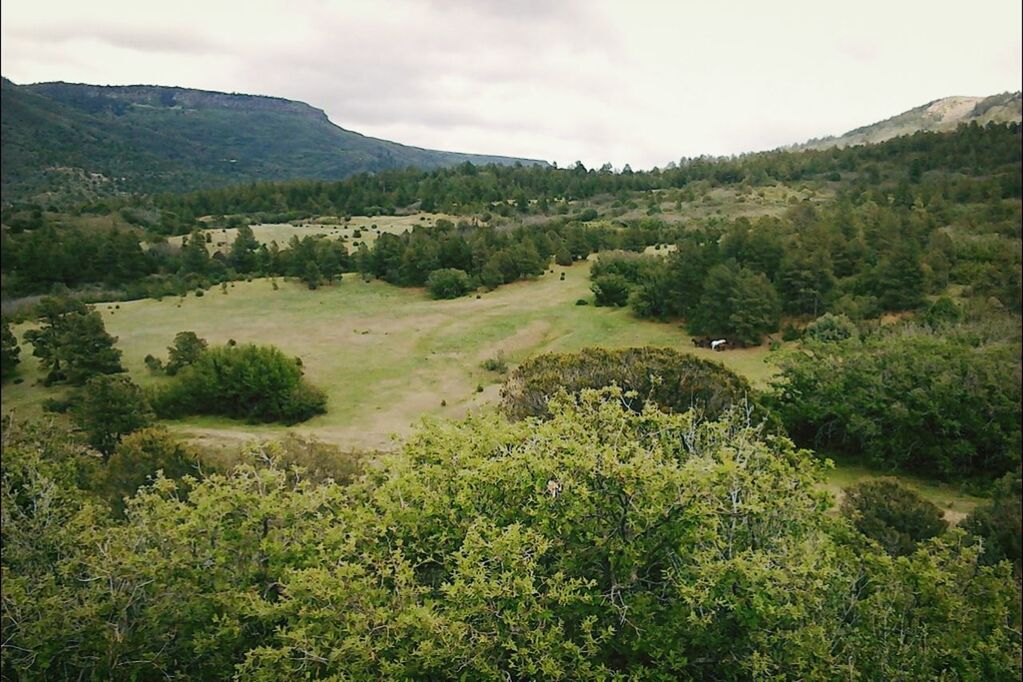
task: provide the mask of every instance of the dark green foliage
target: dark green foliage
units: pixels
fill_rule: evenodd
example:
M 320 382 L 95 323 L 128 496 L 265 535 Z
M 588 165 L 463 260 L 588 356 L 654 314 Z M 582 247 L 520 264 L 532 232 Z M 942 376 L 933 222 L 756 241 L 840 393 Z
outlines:
M 938 507 L 894 479 L 886 478 L 864 481 L 845 490 L 841 508 L 842 512 L 861 533 L 878 542 L 887 553 L 894 556 L 908 555 L 915 551 L 919 543 L 941 534 L 949 527 Z
M 149 425 L 154 416 L 143 391 L 127 377 L 99 375 L 87 380 L 70 410 L 73 421 L 85 434 L 90 445 L 103 454 L 109 456 L 124 436 Z
M 977 507 L 961 524 L 964 529 L 982 539 L 982 560 L 988 564 L 994 564 L 1000 561 L 1008 561 L 1013 564 L 1015 575 L 1019 578 L 1023 569 L 1023 482 L 1020 470 L 1016 469 L 998 480 L 992 490 L 990 502 Z
M 456 298 L 465 294 L 471 290 L 471 279 L 465 271 L 452 268 L 446 268 L 432 271 L 427 278 L 426 285 L 431 297 L 435 299 L 447 299 Z
M 0 324 L 0 378 L 5 381 L 14 375 L 17 366 L 20 362 L 20 349 L 17 338 L 12 331 L 8 320 L 5 317 Z
M 864 457 L 873 465 L 891 470 L 901 469 L 949 479 L 978 476 L 995 477 L 1014 469 L 1020 462 L 1020 353 L 1017 331 L 1016 341 L 985 340 L 983 330 L 967 327 L 952 335 L 939 336 L 925 329 L 905 327 L 862 338 L 827 344 L 810 344 L 781 358 L 782 378 L 776 385 L 775 404 L 796 441 L 815 447 L 831 448 Z
M 856 326 L 847 316 L 840 314 L 836 315 L 826 313 L 807 325 L 802 335 L 806 340 L 822 343 L 833 343 L 856 337 L 859 333 Z
M 164 477 L 174 480 L 197 473 L 198 460 L 196 455 L 164 429 L 156 427 L 138 429 L 121 439 L 107 461 L 99 487 L 115 511 L 122 512 L 124 508 L 124 499 L 134 495 L 140 487 L 149 483 L 161 472 Z
M 759 345 L 764 335 L 778 330 L 780 322 L 780 306 L 777 294 L 764 275 L 730 264 L 721 264 L 708 270 L 699 305 L 692 313 L 689 327 L 694 334 L 723 337 L 739 345 Z
M 932 303 L 925 311 L 923 318 L 927 325 L 935 329 L 940 329 L 949 325 L 953 325 L 961 320 L 963 316 L 962 311 L 956 303 L 948 297 L 942 296 Z
M 599 306 L 620 307 L 625 306 L 628 302 L 630 291 L 629 281 L 622 275 L 614 273 L 600 275 L 594 278 L 591 287 L 595 297 L 595 305 Z
M 196 363 L 208 347 L 207 341 L 197 336 L 196 332 L 188 331 L 184 331 L 176 333 L 172 347 L 168 347 L 168 360 L 165 367 L 166 374 L 173 376 L 186 367 Z
M 599 389 L 614 384 L 626 392 L 636 392 L 624 400 L 632 409 L 640 410 L 646 400 L 669 412 L 682 412 L 694 407 L 710 417 L 716 417 L 733 406 L 754 402 L 753 391 L 745 380 L 719 364 L 667 348 L 643 347 L 613 350 L 590 348 L 567 354 L 549 353 L 536 356 L 525 361 L 511 373 L 502 390 L 502 408 L 511 418 L 544 417 L 548 415 L 548 401 L 562 389 L 572 396 L 585 389 Z
M 40 359 L 40 366 L 47 372 L 43 382 L 49 384 L 63 382 L 81 386 L 91 377 L 101 374 L 110 374 L 124 371 L 120 363 L 121 352 L 114 345 L 116 339 L 107 334 L 100 313 L 79 301 L 72 299 L 45 298 L 38 305 L 40 328 L 26 331 L 24 339 L 33 345 L 33 355 Z
M 274 347 L 249 344 L 211 348 L 202 353 L 195 362 L 179 372 L 172 383 L 156 392 L 152 404 L 160 417 L 178 417 L 190 414 L 211 414 L 258 422 L 278 421 L 290 424 L 303 421 L 326 411 L 326 397 L 323 392 L 304 381 L 300 364 Z

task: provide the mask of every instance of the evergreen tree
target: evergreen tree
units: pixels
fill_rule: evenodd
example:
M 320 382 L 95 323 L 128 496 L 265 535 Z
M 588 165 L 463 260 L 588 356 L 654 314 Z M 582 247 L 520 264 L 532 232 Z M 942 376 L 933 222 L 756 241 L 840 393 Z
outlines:
M 4 381 L 13 376 L 17 365 L 20 361 L 19 357 L 20 349 L 17 339 L 11 329 L 7 319 L 3 319 L 0 323 L 0 372 Z
M 39 358 L 41 367 L 48 372 L 43 380 L 47 384 L 62 382 L 81 385 L 92 376 L 100 374 L 110 374 L 124 371 L 120 363 L 121 352 L 115 346 L 116 339 L 107 334 L 100 313 L 80 301 L 69 299 L 45 298 L 39 304 L 40 328 L 25 332 L 25 340 L 33 344 L 33 355 Z

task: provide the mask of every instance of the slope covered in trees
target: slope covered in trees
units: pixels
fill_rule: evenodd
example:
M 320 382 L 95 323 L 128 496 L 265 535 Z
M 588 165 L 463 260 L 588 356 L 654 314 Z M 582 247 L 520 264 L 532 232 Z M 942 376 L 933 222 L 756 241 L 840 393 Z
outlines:
M 323 111 L 302 103 L 279 98 L 211 92 L 159 86 L 102 86 L 62 83 L 18 85 L 2 80 L 3 203 L 35 199 L 62 204 L 91 197 L 128 192 L 184 191 L 253 181 L 298 178 L 339 179 L 355 173 L 413 166 L 428 169 L 470 161 L 477 164 L 544 163 L 532 160 L 428 150 L 364 136 L 332 124 Z

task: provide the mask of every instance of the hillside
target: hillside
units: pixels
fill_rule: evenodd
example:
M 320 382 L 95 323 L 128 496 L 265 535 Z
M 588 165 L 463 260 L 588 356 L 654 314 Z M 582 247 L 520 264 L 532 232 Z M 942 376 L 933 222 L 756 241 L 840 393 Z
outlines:
M 898 136 L 911 134 L 918 131 L 945 131 L 954 129 L 959 125 L 973 122 L 982 125 L 992 122 L 1002 123 L 1017 122 L 1021 121 L 1021 92 L 1015 92 L 983 97 L 954 96 L 936 100 L 884 120 L 849 131 L 839 136 L 811 140 L 803 144 L 794 146 L 793 149 L 821 149 L 879 143 Z
M 369 137 L 335 126 L 321 109 L 286 99 L 155 86 L 102 86 L 61 83 L 18 85 L 2 79 L 2 199 L 5 204 L 32 199 L 49 203 L 63 203 L 123 192 L 183 191 L 255 181 L 307 178 L 340 179 L 355 173 L 413 166 L 426 169 L 450 166 L 469 161 L 475 164 L 539 163 L 543 161 L 427 150 Z

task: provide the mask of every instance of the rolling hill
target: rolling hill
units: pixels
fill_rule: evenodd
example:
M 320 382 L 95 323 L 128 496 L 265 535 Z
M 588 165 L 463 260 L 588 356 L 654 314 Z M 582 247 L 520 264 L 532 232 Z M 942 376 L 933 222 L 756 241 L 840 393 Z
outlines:
M 66 203 L 119 192 L 185 191 L 261 180 L 338 179 L 357 173 L 412 166 L 428 169 L 469 162 L 476 164 L 536 164 L 544 161 L 428 150 L 364 136 L 333 124 L 324 112 L 305 103 L 272 97 L 223 93 L 162 86 L 102 86 L 56 82 L 19 86 L 5 78 L 2 82 L 2 199 L 5 204 L 29 199 L 49 203 Z
M 911 134 L 920 131 L 945 131 L 954 129 L 959 125 L 973 122 L 982 125 L 992 122 L 1002 123 L 1017 122 L 1021 121 L 1021 92 L 1006 93 L 985 97 L 954 96 L 938 99 L 879 122 L 854 129 L 838 136 L 815 139 L 793 147 L 793 149 L 820 149 L 879 143 L 898 136 Z

